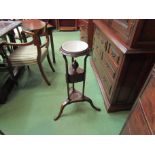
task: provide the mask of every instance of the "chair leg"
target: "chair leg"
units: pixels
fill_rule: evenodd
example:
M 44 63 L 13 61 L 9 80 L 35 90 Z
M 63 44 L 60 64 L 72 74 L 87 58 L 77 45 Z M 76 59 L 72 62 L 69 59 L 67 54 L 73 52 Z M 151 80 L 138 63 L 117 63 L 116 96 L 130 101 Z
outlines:
M 18 33 L 20 42 L 22 43 L 23 42 L 21 33 L 18 27 L 16 28 Z
M 50 57 L 48 53 L 47 55 L 47 59 L 50 66 L 53 72 L 55 72 L 55 70 L 50 59 Z
M 13 68 L 9 66 L 8 69 L 9 72 L 11 76 L 11 78 L 16 85 L 18 86 L 18 84 L 17 80 L 16 80 L 13 72 Z
M 56 63 L 55 56 L 54 45 L 53 41 L 53 37 L 52 30 L 49 32 L 51 44 L 52 53 L 53 63 Z
M 13 50 L 11 49 L 9 45 L 7 45 L 7 49 L 9 52 L 11 54 Z M 4 34 L 3 38 L 6 42 L 7 40 L 7 36 L 5 35 Z
M 30 72 L 30 67 L 28 66 L 27 67 L 27 68 Z
M 27 42 L 27 39 L 25 33 L 21 32 L 21 36 L 23 40 L 23 42 Z
M 38 64 L 41 74 L 45 81 L 48 85 L 51 85 L 46 76 L 43 70 L 43 69 L 42 65 L 39 61 Z

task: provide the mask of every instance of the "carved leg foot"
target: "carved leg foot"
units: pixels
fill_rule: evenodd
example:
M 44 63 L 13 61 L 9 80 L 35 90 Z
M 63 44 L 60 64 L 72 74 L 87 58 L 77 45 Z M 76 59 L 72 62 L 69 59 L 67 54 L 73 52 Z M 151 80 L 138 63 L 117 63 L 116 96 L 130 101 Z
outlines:
M 0 131 L 0 135 L 5 135 L 1 130 Z
M 47 84 L 47 85 L 51 85 L 51 84 L 47 78 L 45 74 L 41 63 L 39 61 L 38 66 L 40 71 L 43 78 Z
M 67 99 L 61 106 L 58 116 L 54 119 L 55 121 L 59 119 L 61 116 L 65 107 L 69 104 L 69 101 Z
M 27 67 L 28 71 L 30 71 L 30 67 L 28 65 Z
M 90 98 L 87 98 L 86 101 L 88 101 L 93 109 L 98 110 L 96 111 L 101 111 L 101 109 L 95 106 Z

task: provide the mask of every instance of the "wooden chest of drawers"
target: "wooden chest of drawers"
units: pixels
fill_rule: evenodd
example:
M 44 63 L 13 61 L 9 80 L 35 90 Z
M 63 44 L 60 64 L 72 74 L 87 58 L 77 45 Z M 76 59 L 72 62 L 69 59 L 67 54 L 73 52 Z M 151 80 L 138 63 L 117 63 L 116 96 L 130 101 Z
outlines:
M 132 135 L 142 135 L 155 134 L 155 65 L 147 80 L 138 98 L 137 99 L 136 103 L 131 112 L 121 132 L 121 134 Z
M 107 111 L 109 112 L 121 110 L 126 110 L 131 108 L 147 77 L 155 61 L 155 49 L 148 50 L 148 49 L 131 48 L 122 41 L 115 32 L 100 20 L 94 20 L 94 31 L 92 49 L 92 65 L 97 76 L 98 82 L 102 92 Z

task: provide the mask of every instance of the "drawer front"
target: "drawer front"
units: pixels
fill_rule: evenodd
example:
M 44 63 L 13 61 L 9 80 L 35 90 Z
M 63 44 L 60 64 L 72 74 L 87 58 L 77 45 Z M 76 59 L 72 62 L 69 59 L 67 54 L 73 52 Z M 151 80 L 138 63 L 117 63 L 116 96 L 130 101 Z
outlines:
M 112 86 L 113 88 L 112 82 L 111 82 L 105 69 L 103 65 L 101 69 L 101 74 L 100 72 L 101 76 L 100 76 L 103 86 L 104 84 L 105 90 L 106 91 L 108 96 L 110 97 L 110 96 L 112 92 Z
M 109 97 L 110 100 L 110 96 L 112 92 L 112 84 L 109 80 L 107 76 L 106 77 L 107 74 L 105 70 L 103 64 L 102 66 L 100 62 L 99 62 L 97 57 L 95 53 L 93 56 L 93 61 L 97 70 L 97 72 L 102 83 L 102 84 L 104 87 L 108 97 Z
M 99 56 L 99 60 L 100 59 L 102 58 L 103 48 L 104 50 L 100 37 L 101 39 L 100 35 L 99 31 L 100 32 L 96 27 L 93 40 L 93 53 L 97 53 L 95 54 Z
M 150 77 L 149 75 L 148 83 L 143 92 L 141 96 L 140 97 L 142 107 L 146 117 L 147 117 L 147 119 L 149 126 L 151 129 L 154 135 L 155 133 L 155 66 L 153 70 L 153 72 L 152 70 Z
M 98 57 L 99 61 L 101 60 L 101 56 L 102 54 L 100 49 L 98 45 L 98 44 L 95 43 L 93 46 L 93 53 Z
M 98 28 L 95 28 L 94 36 L 93 40 L 93 44 L 96 43 L 98 43 L 100 39 L 100 34 Z
M 104 65 L 106 72 L 108 72 L 111 79 L 114 80 L 116 77 L 117 72 L 117 68 L 113 66 L 111 62 L 108 58 L 107 56 L 103 56 L 102 63 Z
M 107 45 L 106 47 L 107 43 L 107 40 L 102 33 L 97 27 L 95 30 L 93 41 L 93 48 L 94 52 L 98 52 L 100 56 L 100 59 L 104 58 L 103 57 L 103 55 L 106 51 Z
M 119 53 L 119 49 L 118 51 L 114 46 L 113 47 L 111 43 L 109 43 L 107 51 L 108 54 L 111 59 L 116 66 L 120 65 L 123 55 L 120 51 Z
M 101 64 L 97 54 L 94 52 L 93 55 L 93 61 L 97 70 L 97 71 L 100 77 L 101 75 Z
M 102 33 L 101 31 L 100 34 L 99 38 L 100 38 L 99 42 L 99 46 L 103 53 L 106 52 L 107 48 L 107 44 L 108 42 L 106 38 Z
M 112 85 L 107 77 L 104 75 L 102 76 L 101 74 L 101 79 L 106 88 L 105 90 L 107 91 L 108 96 L 110 96 L 112 91 Z

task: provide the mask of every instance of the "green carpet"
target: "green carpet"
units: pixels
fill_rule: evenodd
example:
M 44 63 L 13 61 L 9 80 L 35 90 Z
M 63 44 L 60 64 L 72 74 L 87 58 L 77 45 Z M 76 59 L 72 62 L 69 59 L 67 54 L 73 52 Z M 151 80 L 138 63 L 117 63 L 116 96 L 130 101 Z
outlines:
M 87 96 L 91 97 L 96 106 L 101 108 L 101 112 L 98 112 L 91 108 L 91 107 L 87 102 L 76 104 L 69 105 L 64 111 L 63 116 L 56 122 L 52 119 L 58 114 L 61 103 L 65 100 L 67 95 L 66 91 L 64 59 L 63 58 L 59 51 L 59 49 L 62 43 L 68 40 L 79 40 L 80 36 L 78 31 L 76 32 L 59 32 L 55 31 L 53 34 L 54 38 L 54 42 L 56 55 L 56 63 L 54 66 L 56 71 L 57 72 L 53 73 L 45 58 L 44 65 L 44 69 L 51 83 L 51 86 L 47 86 L 41 76 L 37 65 L 30 66 L 31 70 L 30 72 L 26 69 L 24 73 L 21 77 L 19 81 L 19 85 L 14 88 L 7 101 L 5 105 L 0 105 L 0 128 L 5 134 L 22 135 L 36 135 L 34 134 L 43 135 L 74 135 L 96 135 L 115 134 L 119 134 L 122 127 L 127 117 L 129 112 L 126 111 L 122 112 L 111 113 L 107 113 L 104 106 L 104 102 L 95 76 L 88 58 L 87 65 L 86 92 L 85 92 Z M 80 90 L 82 84 L 78 83 L 76 87 Z M 81 59 L 78 60 L 82 63 Z

